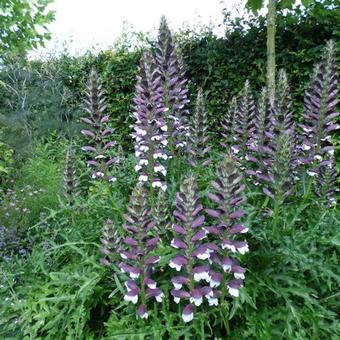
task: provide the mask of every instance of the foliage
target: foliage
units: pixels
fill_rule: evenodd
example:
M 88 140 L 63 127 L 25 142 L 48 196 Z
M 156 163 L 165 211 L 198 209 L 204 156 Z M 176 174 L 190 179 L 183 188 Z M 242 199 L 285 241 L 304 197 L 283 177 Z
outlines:
M 3 139 L 14 149 L 16 158 L 19 159 L 31 151 L 36 140 L 42 137 L 48 137 L 54 130 L 69 137 L 78 132 L 76 120 L 79 116 L 79 105 L 76 106 L 73 104 L 75 96 L 65 84 L 63 79 L 65 75 L 60 62 L 54 58 L 44 62 L 38 61 L 28 62 L 18 58 L 12 58 L 6 62 L 6 67 L 0 69 L 0 80 L 3 84 L 0 88 L 1 97 L 0 101 L 1 111 L 0 117 L 3 128 Z
M 297 119 L 293 115 L 288 88 L 287 77 L 281 71 L 274 102 L 270 104 L 266 89 L 262 90 L 259 101 L 253 100 L 248 82 L 240 97 L 232 101 L 232 109 L 221 112 L 224 129 L 240 138 L 225 138 L 222 152 L 215 147 L 209 154 L 210 163 L 190 167 L 188 150 L 173 158 L 165 157 L 169 146 L 150 152 L 150 160 L 162 157 L 163 191 L 148 176 L 141 178 L 137 173 L 142 154 L 117 151 L 121 162 L 117 169 L 115 182 L 101 181 L 91 182 L 83 154 L 79 152 L 81 141 L 74 139 L 74 164 L 79 165 L 81 192 L 70 205 L 58 205 L 62 187 L 63 161 L 70 145 L 64 138 L 55 136 L 41 142 L 30 159 L 15 173 L 12 193 L 18 193 L 29 202 L 32 212 L 26 221 L 14 214 L 0 230 L 3 241 L 0 245 L 0 336 L 4 338 L 69 339 L 139 339 L 143 338 L 196 339 L 253 338 L 320 339 L 340 336 L 337 317 L 339 276 L 338 272 L 339 234 L 336 227 L 340 222 L 340 215 L 335 206 L 328 206 L 326 200 L 336 172 L 319 171 L 320 179 L 309 175 L 314 164 L 298 162 L 294 168 L 294 182 L 289 171 L 293 159 L 302 148 L 307 159 L 314 155 L 314 150 L 305 147 L 300 128 L 295 130 Z M 163 101 L 168 94 L 161 88 L 171 82 L 182 81 L 180 77 L 167 79 L 160 87 L 156 60 L 150 51 L 143 55 L 136 91 L 136 124 L 129 127 L 124 125 L 121 130 L 129 132 L 134 128 L 135 152 L 142 146 L 147 153 L 155 140 L 164 140 L 169 122 L 165 123 Z M 336 125 L 335 98 L 337 81 L 333 47 L 330 43 L 314 76 L 305 104 L 308 118 L 312 109 L 313 127 L 316 119 L 322 127 L 327 116 L 326 130 Z M 253 181 L 248 170 L 253 168 L 257 160 L 267 166 L 269 172 L 258 176 L 258 181 Z M 28 185 L 45 190 L 40 197 L 31 198 L 25 189 Z M 247 124 L 247 133 L 243 133 L 233 117 L 241 117 Z M 0 213 L 15 211 L 6 198 L 7 205 Z M 77 173 L 71 168 L 72 184 Z M 188 131 L 194 132 L 198 126 L 192 125 Z M 327 131 L 327 144 L 333 142 Z M 130 302 L 139 304 L 137 312 Z M 316 184 L 318 191 L 311 190 Z
M 13 161 L 13 150 L 5 143 L 0 140 L 0 183 L 4 183 L 5 179 L 9 176 L 12 169 Z
M 50 38 L 47 28 L 47 25 L 54 20 L 54 11 L 46 11 L 47 6 L 54 0 L 40 0 L 36 1 L 30 0 L 2 0 L 0 6 L 0 57 L 2 58 L 4 54 L 10 52 L 16 54 L 23 54 L 30 50 L 43 44 L 46 39 Z

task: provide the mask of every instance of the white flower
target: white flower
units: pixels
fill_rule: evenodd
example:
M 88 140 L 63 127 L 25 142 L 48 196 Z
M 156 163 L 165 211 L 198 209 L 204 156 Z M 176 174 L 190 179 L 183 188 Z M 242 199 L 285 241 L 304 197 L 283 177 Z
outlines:
M 235 154 L 239 153 L 239 150 L 233 146 L 231 148 L 234 154 L 235 152 Z
M 234 277 L 237 279 L 240 279 L 244 280 L 245 279 L 245 275 L 242 273 L 234 273 Z
M 139 161 L 139 165 L 148 165 L 148 160 L 146 159 L 142 159 Z
M 226 272 L 230 272 L 231 268 L 231 265 L 227 264 L 223 264 L 223 270 Z
M 198 259 L 205 260 L 210 258 L 210 251 L 207 249 L 204 253 L 200 254 L 199 254 L 196 256 Z
M 147 286 L 151 289 L 156 289 L 157 284 L 158 283 L 155 282 L 147 284 Z
M 220 283 L 219 281 L 214 281 L 212 278 L 210 282 L 210 287 L 212 288 L 217 287 L 221 284 Z
M 196 304 L 194 305 L 199 306 L 203 303 L 203 299 L 202 297 L 196 298 L 191 297 L 190 300 L 190 302 Z
M 99 155 L 94 158 L 96 159 L 102 159 L 106 157 L 103 155 Z
M 135 171 L 137 172 L 142 169 L 142 165 L 141 167 L 138 163 L 135 167 Z
M 139 151 L 135 151 L 135 156 L 138 157 L 142 155 L 143 154 Z
M 161 144 L 165 146 L 167 146 L 168 142 L 165 138 L 164 140 L 161 141 Z
M 147 152 L 149 149 L 149 147 L 145 145 L 141 145 L 143 146 L 140 146 L 140 150 L 144 152 Z
M 165 177 L 167 173 L 167 172 L 164 166 L 162 165 L 158 165 L 154 167 L 154 171 L 157 172 L 161 172 Z
M 165 160 L 169 158 L 168 157 L 166 154 L 160 152 L 156 152 L 153 156 L 154 160 L 155 159 L 161 158 Z
M 217 306 L 218 304 L 218 299 L 216 298 L 209 298 L 208 301 L 209 306 L 213 306 L 213 305 Z
M 316 155 L 315 154 L 314 159 L 318 161 L 322 161 L 322 156 L 320 155 Z
M 148 319 L 149 314 L 147 312 L 143 312 L 145 313 L 139 316 L 143 319 Z
M 180 298 L 178 297 L 174 297 L 174 301 L 177 305 L 180 301 Z
M 206 280 L 204 281 L 210 282 L 211 278 L 208 272 L 203 272 L 199 273 L 195 273 L 194 275 L 194 279 L 197 283 L 198 282 L 202 280 Z
M 239 295 L 239 290 L 235 288 L 228 287 L 229 294 L 235 297 L 238 297 Z
M 180 290 L 181 289 L 183 285 L 178 283 L 173 283 L 175 290 Z
M 311 130 L 313 129 L 309 128 L 304 127 L 303 130 L 304 131 L 308 133 L 313 131 Z
M 165 132 L 169 130 L 168 129 L 167 125 L 165 125 L 161 127 L 161 130 Z
M 109 179 L 109 182 L 116 182 L 117 180 L 117 178 L 115 177 L 113 177 Z
M 182 317 L 183 321 L 185 322 L 189 322 L 193 320 L 193 315 L 194 317 L 193 313 L 188 314 L 184 314 L 183 312 Z
M 313 171 L 309 170 L 307 170 L 307 174 L 312 177 L 318 176 L 317 175 L 317 173 Z
M 156 136 L 152 136 L 151 139 L 153 141 L 158 141 L 162 139 L 162 136 L 158 135 L 154 135 Z
M 243 255 L 247 252 L 249 252 L 249 248 L 247 244 L 242 247 L 240 248 L 237 248 L 238 252 Z
M 131 272 L 129 274 L 131 279 L 135 279 L 139 278 L 140 274 L 139 273 L 135 273 Z
M 331 138 L 331 136 L 329 135 L 321 139 L 321 141 L 329 141 Z
M 156 181 L 152 183 L 152 187 L 154 188 L 158 187 L 161 188 L 162 187 L 162 183 L 160 181 Z
M 228 249 L 232 251 L 233 253 L 236 252 L 236 247 L 234 245 L 230 244 L 222 244 L 221 247 L 223 249 L 227 248 Z
M 158 302 L 162 302 L 164 297 L 164 293 L 162 291 L 160 294 L 155 296 L 156 301 Z
M 101 178 L 104 177 L 104 173 L 99 171 L 97 172 L 95 172 L 92 176 L 93 179 L 97 178 Z
M 148 176 L 144 175 L 140 175 L 139 177 L 139 181 L 142 182 L 146 182 L 148 180 Z
M 131 303 L 136 304 L 138 301 L 138 295 L 134 295 L 132 296 L 127 294 L 124 296 L 124 300 L 127 302 L 133 302 Z
M 127 257 L 124 253 L 120 253 L 120 255 L 123 259 L 127 259 Z
M 182 267 L 181 265 L 176 264 L 171 261 L 169 264 L 170 267 L 176 269 L 176 271 L 180 271 Z
M 307 151 L 311 149 L 311 147 L 309 145 L 303 144 L 301 148 L 303 149 L 301 150 Z
M 141 129 L 137 127 L 135 129 L 137 135 L 141 136 L 145 136 L 147 132 L 146 130 Z

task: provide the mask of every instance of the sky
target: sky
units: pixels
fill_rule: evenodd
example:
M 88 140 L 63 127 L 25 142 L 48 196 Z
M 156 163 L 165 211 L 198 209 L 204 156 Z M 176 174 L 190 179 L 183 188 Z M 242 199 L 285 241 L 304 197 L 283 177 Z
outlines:
M 218 24 L 222 22 L 222 9 L 226 8 L 235 14 L 245 0 L 125 0 L 55 0 L 49 7 L 56 11 L 56 20 L 48 26 L 53 38 L 47 43 L 45 48 L 41 48 L 32 55 L 40 56 L 50 52 L 60 52 L 65 45 L 72 55 L 82 54 L 90 49 L 98 50 L 108 48 L 121 33 L 125 22 L 133 26 L 136 31 L 150 32 L 155 35 L 158 26 L 160 17 L 164 14 L 168 19 L 171 29 L 176 30 L 186 23 L 193 27 L 199 22 Z

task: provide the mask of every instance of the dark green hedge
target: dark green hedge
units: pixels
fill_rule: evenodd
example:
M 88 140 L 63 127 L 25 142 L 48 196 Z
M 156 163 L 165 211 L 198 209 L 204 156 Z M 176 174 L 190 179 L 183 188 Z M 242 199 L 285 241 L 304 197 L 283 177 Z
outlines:
M 195 35 L 190 32 L 183 32 L 179 34 L 179 40 L 187 69 L 193 101 L 197 87 L 202 85 L 206 92 L 210 117 L 211 131 L 218 134 L 221 118 L 225 113 L 231 96 L 237 94 L 242 87 L 246 79 L 250 80 L 254 90 L 258 90 L 265 84 L 266 52 L 266 25 L 265 18 L 238 19 L 230 21 L 228 15 L 225 15 L 226 35 L 220 39 L 210 32 L 199 35 Z M 328 10 L 328 6 L 335 1 L 321 1 L 306 14 L 299 9 L 284 15 L 280 14 L 277 21 L 277 67 L 286 69 L 290 78 L 297 115 L 302 109 L 303 93 L 308 83 L 313 66 L 320 58 L 321 51 L 326 41 L 330 39 L 338 40 L 339 34 L 339 9 Z M 69 85 L 80 94 L 84 87 L 85 76 L 92 64 L 96 65 L 102 76 L 106 88 L 113 125 L 116 129 L 119 141 L 129 144 L 130 122 L 129 115 L 131 108 L 135 79 L 140 51 L 128 52 L 123 50 L 114 52 L 108 51 L 100 53 L 97 57 L 91 56 L 71 59 L 65 56 L 65 72 L 70 75 L 72 81 Z
M 220 126 L 220 121 L 226 111 L 231 96 L 237 94 L 242 87 L 246 79 L 249 79 L 253 87 L 257 91 L 265 84 L 266 50 L 266 23 L 264 17 L 245 19 L 238 18 L 231 20 L 225 13 L 225 37 L 217 37 L 208 30 L 199 34 L 188 31 L 180 32 L 177 36 L 183 54 L 188 76 L 190 80 L 191 98 L 193 104 L 197 87 L 202 85 L 206 93 L 212 133 L 217 140 Z M 111 51 L 103 51 L 97 55 L 89 54 L 79 57 L 72 57 L 65 55 L 54 61 L 61 70 L 60 75 L 64 85 L 73 95 L 68 98 L 70 107 L 75 108 L 70 116 L 76 121 L 82 113 L 81 104 L 84 92 L 86 79 L 91 67 L 95 66 L 101 75 L 107 95 L 109 109 L 112 119 L 112 124 L 116 131 L 118 141 L 126 148 L 131 148 L 130 133 L 130 117 L 135 81 L 141 50 L 130 51 L 124 48 Z M 321 0 L 307 12 L 303 12 L 299 9 L 283 14 L 278 14 L 277 25 L 277 62 L 278 68 L 285 68 L 290 79 L 297 116 L 302 110 L 303 93 L 307 85 L 313 66 L 320 58 L 321 51 L 327 40 L 332 39 L 338 41 L 340 12 L 335 0 Z M 41 63 L 37 62 L 35 67 L 41 67 Z M 0 110 L 3 103 L 0 97 Z M 61 127 L 59 133 L 64 133 Z

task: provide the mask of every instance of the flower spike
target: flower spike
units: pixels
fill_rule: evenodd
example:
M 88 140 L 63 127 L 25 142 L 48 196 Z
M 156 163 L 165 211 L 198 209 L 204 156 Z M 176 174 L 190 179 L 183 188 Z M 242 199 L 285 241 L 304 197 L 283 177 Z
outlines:
M 86 93 L 86 97 L 85 102 L 87 111 L 90 116 L 81 118 L 84 123 L 88 125 L 88 128 L 81 131 L 83 135 L 87 138 L 89 142 L 87 146 L 82 147 L 82 150 L 90 154 L 91 158 L 87 162 L 88 166 L 94 168 L 92 175 L 92 179 L 105 179 L 112 182 L 116 181 L 116 178 L 110 174 L 110 169 L 112 165 L 117 163 L 116 159 L 110 157 L 109 150 L 117 144 L 112 139 L 113 130 L 108 125 L 109 119 L 109 115 L 105 113 L 107 107 L 101 82 L 96 71 L 93 68 L 89 77 Z

